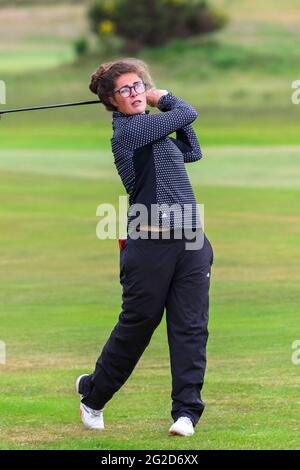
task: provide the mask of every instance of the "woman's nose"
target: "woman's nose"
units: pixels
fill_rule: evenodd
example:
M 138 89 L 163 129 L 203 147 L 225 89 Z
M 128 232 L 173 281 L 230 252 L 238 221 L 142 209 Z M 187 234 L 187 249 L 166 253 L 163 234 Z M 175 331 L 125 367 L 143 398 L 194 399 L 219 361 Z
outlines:
M 136 96 L 137 94 L 137 93 L 133 87 L 131 90 L 131 97 L 133 92 L 133 96 Z

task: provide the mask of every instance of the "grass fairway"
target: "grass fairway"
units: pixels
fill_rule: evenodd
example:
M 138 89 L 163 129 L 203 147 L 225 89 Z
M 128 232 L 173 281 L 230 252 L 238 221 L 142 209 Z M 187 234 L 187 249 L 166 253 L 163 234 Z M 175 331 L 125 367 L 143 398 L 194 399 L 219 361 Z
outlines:
M 91 371 L 121 311 L 121 287 L 119 283 L 119 248 L 116 240 L 99 241 L 96 236 L 96 209 L 100 203 L 117 203 L 124 190 L 115 169 L 110 147 L 111 121 L 106 111 L 98 105 L 5 115 L 0 122 L 0 338 L 7 345 L 7 364 L 0 366 L 0 449 L 300 449 L 299 426 L 300 404 L 300 367 L 291 363 L 293 341 L 299 339 L 300 225 L 299 205 L 300 187 L 300 156 L 299 107 L 291 104 L 292 82 L 299 78 L 299 0 L 210 0 L 218 7 L 225 9 L 231 20 L 226 28 L 211 35 L 173 41 L 162 47 L 143 50 L 139 57 L 148 63 L 158 88 L 168 89 L 194 105 L 199 115 L 194 125 L 204 155 L 201 161 L 187 165 L 198 203 L 205 204 L 205 231 L 213 246 L 215 257 L 212 273 L 207 375 L 203 395 L 207 407 L 194 435 L 187 440 L 166 435 L 171 421 L 171 380 L 165 318 L 155 332 L 151 342 L 130 378 L 105 408 L 106 431 L 100 434 L 88 431 L 81 424 L 74 382 L 79 374 Z M 39 5 L 15 8 L 5 1 L 6 8 L 0 8 L 0 79 L 6 83 L 7 98 L 1 109 L 95 99 L 88 89 L 91 74 L 100 63 L 120 57 L 104 57 L 97 51 L 75 62 L 72 41 L 81 35 L 89 35 L 84 2 L 73 5 L 57 2 L 51 6 Z
M 299 242 L 300 220 L 298 206 L 300 193 L 299 180 L 295 173 L 299 167 L 299 148 L 279 149 L 265 147 L 232 148 L 207 146 L 205 156 L 200 162 L 188 165 L 198 202 L 205 204 L 205 228 L 215 250 L 211 289 L 210 332 L 206 381 L 203 397 L 208 406 L 194 436 L 188 439 L 172 438 L 166 434 L 170 423 L 170 375 L 165 323 L 164 318 L 129 380 L 107 405 L 105 415 L 106 431 L 99 434 L 83 429 L 79 418 L 77 397 L 74 392 L 74 380 L 78 374 L 91 370 L 120 313 L 119 254 L 116 240 L 99 241 L 96 237 L 96 207 L 103 202 L 117 203 L 119 194 L 124 194 L 108 150 L 98 151 L 0 151 L 1 198 L 0 238 L 1 254 L 1 338 L 7 344 L 7 364 L 0 368 L 1 449 L 228 449 L 299 448 L 299 369 L 291 363 L 291 343 L 299 337 L 298 323 L 300 270 L 298 261 L 300 253 Z M 286 157 L 282 176 L 282 154 Z

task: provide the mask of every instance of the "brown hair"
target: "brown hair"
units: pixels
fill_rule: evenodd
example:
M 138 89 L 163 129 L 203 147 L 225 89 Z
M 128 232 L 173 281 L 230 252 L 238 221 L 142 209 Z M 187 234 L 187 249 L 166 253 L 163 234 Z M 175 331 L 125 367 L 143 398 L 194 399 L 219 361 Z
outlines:
M 126 58 L 119 60 L 101 64 L 92 75 L 89 89 L 98 96 L 108 111 L 115 111 L 118 109 L 109 101 L 108 97 L 111 96 L 115 87 L 115 82 L 120 75 L 127 73 L 135 73 L 143 80 L 146 85 L 146 89 L 156 87 L 150 74 L 146 63 L 141 60 L 133 58 Z

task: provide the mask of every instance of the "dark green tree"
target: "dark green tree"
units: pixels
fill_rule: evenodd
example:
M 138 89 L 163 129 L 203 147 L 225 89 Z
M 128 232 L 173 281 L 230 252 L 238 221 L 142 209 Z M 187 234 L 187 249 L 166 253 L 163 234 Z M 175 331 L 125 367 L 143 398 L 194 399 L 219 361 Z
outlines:
M 222 12 L 214 10 L 205 0 L 139 0 L 135 1 L 129 0 L 95 0 L 91 5 L 88 11 L 88 15 L 92 30 L 98 34 L 116 34 L 124 39 L 126 52 L 134 53 L 146 46 L 156 47 L 162 45 L 175 38 L 182 38 L 207 33 L 221 28 L 226 24 L 228 19 Z

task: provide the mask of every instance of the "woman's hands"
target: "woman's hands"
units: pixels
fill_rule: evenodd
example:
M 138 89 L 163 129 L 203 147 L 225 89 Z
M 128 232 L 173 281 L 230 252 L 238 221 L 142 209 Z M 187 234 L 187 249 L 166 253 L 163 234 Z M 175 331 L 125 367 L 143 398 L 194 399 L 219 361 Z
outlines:
M 166 90 L 162 90 L 154 88 L 150 88 L 152 89 L 146 90 L 146 94 L 147 104 L 152 107 L 156 107 L 161 96 L 162 96 L 168 93 L 168 91 Z

